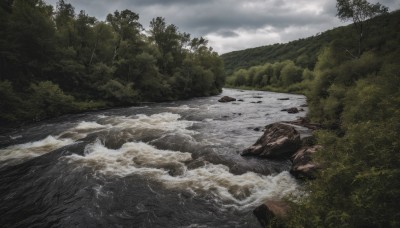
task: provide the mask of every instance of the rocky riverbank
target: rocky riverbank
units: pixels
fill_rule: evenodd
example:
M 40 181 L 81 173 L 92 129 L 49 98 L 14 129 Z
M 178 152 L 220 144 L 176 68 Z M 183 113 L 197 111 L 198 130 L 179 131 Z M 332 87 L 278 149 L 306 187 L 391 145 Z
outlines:
M 242 152 L 242 156 L 252 156 L 269 159 L 281 159 L 279 160 L 290 159 L 292 162 L 291 173 L 297 178 L 306 178 L 311 179 L 315 178 L 315 172 L 320 166 L 312 161 L 312 155 L 320 149 L 320 146 L 314 144 L 312 133 L 312 131 L 317 128 L 311 129 L 304 126 L 312 125 L 310 124 L 296 125 L 296 123 L 300 123 L 300 121 L 295 121 L 291 122 L 282 122 L 270 124 L 265 127 L 263 135 L 256 141 L 256 143 Z
M 312 160 L 312 155 L 322 148 L 316 144 L 311 131 L 313 131 L 319 128 L 318 125 L 309 123 L 306 119 L 302 118 L 295 121 L 274 123 L 266 126 L 263 134 L 256 142 L 256 143 L 242 152 L 242 156 L 255 156 L 261 159 L 290 159 L 292 163 L 290 171 L 291 174 L 298 179 L 316 179 L 316 172 L 320 169 L 320 165 Z M 285 218 L 290 207 L 287 203 L 278 199 L 279 200 L 270 200 L 256 208 L 253 212 L 255 216 L 256 216 L 262 227 L 268 227 L 271 222 L 274 218 Z

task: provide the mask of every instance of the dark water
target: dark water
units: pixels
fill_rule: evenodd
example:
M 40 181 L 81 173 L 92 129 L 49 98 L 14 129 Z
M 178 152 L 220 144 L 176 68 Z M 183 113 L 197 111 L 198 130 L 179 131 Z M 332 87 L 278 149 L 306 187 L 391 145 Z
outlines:
M 0 137 L 0 224 L 5 227 L 259 227 L 258 223 L 251 213 L 253 209 L 267 199 L 280 197 L 298 193 L 297 184 L 287 171 L 290 161 L 271 161 L 239 156 L 241 151 L 255 142 L 262 133 L 252 129 L 283 120 L 293 120 L 306 113 L 290 114 L 279 111 L 284 108 L 297 107 L 306 102 L 303 96 L 264 92 L 231 90 L 225 89 L 222 95 L 211 97 L 137 107 L 117 109 L 77 115 L 66 116 L 27 127 Z M 244 100 L 231 103 L 216 102 L 223 94 Z M 283 101 L 278 98 L 290 98 Z

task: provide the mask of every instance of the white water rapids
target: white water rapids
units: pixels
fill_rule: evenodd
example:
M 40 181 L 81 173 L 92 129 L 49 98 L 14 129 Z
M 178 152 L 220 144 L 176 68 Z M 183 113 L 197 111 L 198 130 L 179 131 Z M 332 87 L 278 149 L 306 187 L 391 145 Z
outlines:
M 284 108 L 300 106 L 305 100 L 303 96 L 251 91 L 225 90 L 223 95 L 230 95 L 244 101 L 224 104 L 215 101 L 221 96 L 170 103 L 157 104 L 144 107 L 136 107 L 91 113 L 83 116 L 67 117 L 56 122 L 40 125 L 35 125 L 26 131 L 17 131 L 9 134 L 8 145 L 0 149 L 0 172 L 7 176 L 13 167 L 23 167 L 37 173 L 43 172 L 40 176 L 30 177 L 29 182 L 47 175 L 48 179 L 55 178 L 61 181 L 60 176 L 67 176 L 82 189 L 91 189 L 92 193 L 83 194 L 85 198 L 94 200 L 97 209 L 88 209 L 93 219 L 101 224 L 119 224 L 126 227 L 125 222 L 116 219 L 121 213 L 137 222 L 139 226 L 149 227 L 155 226 L 164 219 L 163 215 L 154 215 L 154 210 L 168 211 L 172 208 L 183 208 L 190 213 L 187 221 L 177 219 L 164 225 L 174 227 L 179 223 L 183 226 L 198 225 L 212 226 L 227 225 L 240 226 L 245 225 L 252 226 L 257 223 L 249 214 L 255 207 L 270 199 L 300 195 L 296 181 L 287 171 L 289 162 L 261 160 L 253 158 L 244 158 L 239 155 L 240 151 L 253 144 L 262 133 L 252 129 L 281 120 L 292 120 L 305 113 L 292 115 L 279 111 Z M 119 194 L 127 194 L 126 198 L 133 202 L 136 212 L 121 212 L 122 202 L 112 211 L 107 210 L 112 221 L 105 222 L 96 213 L 103 214 L 107 204 L 115 204 Z M 136 203 L 152 194 L 161 195 L 154 203 Z M 148 214 L 152 219 L 138 218 L 140 210 L 150 214 L 146 207 L 153 208 L 153 215 Z M 198 220 L 194 224 L 189 217 L 196 211 L 204 216 L 197 215 Z M 219 211 L 209 215 L 200 208 L 211 208 Z M 246 215 L 244 220 L 232 221 L 236 214 Z M 56 224 L 67 225 L 63 219 L 60 214 Z M 175 202 L 169 202 L 174 196 L 167 196 L 174 193 L 180 196 Z M 91 181 L 86 183 L 81 181 L 82 176 Z M 193 199 L 199 199 L 202 203 L 194 204 Z M 7 200 L 5 205 L 12 205 L 12 201 Z M 284 101 L 278 99 L 287 97 L 291 99 Z M 61 193 L 54 193 L 53 189 L 49 189 L 52 195 Z M 191 197 L 182 198 L 181 194 Z M 4 191 L 11 191 L 11 186 Z M 57 158 L 52 160 L 53 153 Z M 45 167 L 38 170 L 34 167 Z M 30 137 L 38 140 L 30 141 Z M 133 190 L 140 187 L 140 191 Z

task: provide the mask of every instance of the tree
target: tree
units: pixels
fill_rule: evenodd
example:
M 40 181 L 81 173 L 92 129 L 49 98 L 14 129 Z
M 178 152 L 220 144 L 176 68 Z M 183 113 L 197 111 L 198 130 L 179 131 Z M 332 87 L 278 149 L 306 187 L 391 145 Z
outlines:
M 161 101 L 215 94 L 219 93 L 224 83 L 223 63 L 218 54 L 207 47 L 207 41 L 203 38 L 191 38 L 189 33 L 180 33 L 177 26 L 166 24 L 162 17 L 152 19 L 148 33 L 143 33 L 143 28 L 139 21 L 139 15 L 129 10 L 116 11 L 108 15 L 106 21 L 100 21 L 82 11 L 76 13 L 74 7 L 65 0 L 58 0 L 55 10 L 43 0 L 0 0 L 0 125 L 13 122 L 34 121 L 56 116 L 66 113 L 98 108 L 132 104 L 141 101 Z
M 0 39 L 0 45 L 1 51 L 0 58 L 4 61 L 1 74 L 4 74 L 5 79 L 9 80 L 16 85 L 18 84 L 18 89 L 25 89 L 29 84 L 26 79 L 26 72 L 30 73 L 31 77 L 39 78 L 43 77 L 43 69 L 51 59 L 51 57 L 54 53 L 54 36 L 55 34 L 54 25 L 51 19 L 52 11 L 52 7 L 39 0 L 32 1 L 16 0 L 13 3 L 12 14 L 8 15 L 6 28 L 3 35 L 1 31 L 0 34 L 5 36 Z
M 79 15 L 77 16 L 75 24 L 75 28 L 77 35 L 78 40 L 77 45 L 77 50 L 78 58 L 82 64 L 90 65 L 93 56 L 93 52 L 95 51 L 97 43 L 96 40 L 96 35 L 93 27 L 97 21 L 95 17 L 91 17 L 86 14 L 85 11 L 80 11 Z
M 374 17 L 380 14 L 388 12 L 388 8 L 384 6 L 379 3 L 373 4 L 370 3 L 365 0 L 337 0 L 336 9 L 337 7 L 337 16 L 343 21 L 347 21 L 352 20 L 355 27 L 357 31 L 359 37 L 358 48 L 358 57 L 360 57 L 362 53 L 362 42 L 365 36 L 365 31 L 369 30 L 366 21 L 368 19 Z
M 75 15 L 75 11 L 74 7 L 70 4 L 66 3 L 62 0 L 61 0 L 57 2 L 57 3 L 55 15 L 55 18 L 54 18 L 57 30 L 57 33 L 58 41 L 62 47 L 69 47 L 73 45 L 74 39 L 74 33 L 73 35 L 74 26 L 73 24 Z
M 302 69 L 294 64 L 294 62 L 290 61 L 282 68 L 281 73 L 281 80 L 284 86 L 288 86 L 295 83 L 300 82 L 302 78 L 301 79 L 302 73 Z
M 190 34 L 184 33 L 183 34 L 178 31 L 178 27 L 172 24 L 168 25 L 166 24 L 165 19 L 161 17 L 153 18 L 150 24 L 150 29 L 149 31 L 150 35 L 149 39 L 158 49 L 161 55 L 159 57 L 158 61 L 160 68 L 160 72 L 165 75 L 173 75 L 173 71 L 182 64 L 185 57 L 185 52 L 184 47 L 189 45 L 190 38 Z
M 143 29 L 141 24 L 138 22 L 139 18 L 139 15 L 127 9 L 120 12 L 115 10 L 114 14 L 108 14 L 106 20 L 111 25 L 118 36 L 115 47 L 112 62 L 114 62 L 118 56 L 119 49 L 120 49 L 121 42 L 127 40 L 131 40 L 135 41 L 139 36 L 141 30 Z
M 65 94 L 63 90 L 56 84 L 49 81 L 42 81 L 37 83 L 32 83 L 30 87 L 31 92 L 31 96 L 29 102 L 32 106 L 30 111 L 34 116 L 35 120 L 39 120 L 53 116 L 59 115 L 73 111 L 75 108 L 75 99 L 73 96 Z

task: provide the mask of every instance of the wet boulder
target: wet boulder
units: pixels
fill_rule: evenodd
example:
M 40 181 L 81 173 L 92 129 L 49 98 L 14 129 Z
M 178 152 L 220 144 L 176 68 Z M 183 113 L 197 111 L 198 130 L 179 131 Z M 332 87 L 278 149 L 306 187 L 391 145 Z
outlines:
M 295 107 L 287 109 L 287 112 L 290 114 L 294 114 L 299 112 L 299 110 Z
M 252 130 L 256 131 L 260 131 L 262 129 L 259 127 L 257 127 Z
M 304 147 L 298 150 L 292 157 L 292 166 L 290 172 L 292 175 L 299 179 L 315 179 L 317 170 L 320 168 L 320 165 L 312 160 L 312 155 L 316 153 L 317 151 L 321 149 L 321 146 L 317 145 L 312 146 Z
M 217 101 L 224 103 L 229 102 L 236 101 L 236 99 L 228 96 L 225 96 L 221 98 Z
M 242 152 L 242 156 L 251 155 L 258 156 L 263 158 L 282 159 L 288 159 L 301 147 L 301 143 L 300 134 L 294 127 L 281 123 L 275 123 L 266 126 L 263 135 L 258 139 L 256 143 Z
M 256 217 L 260 223 L 262 227 L 270 227 L 271 223 L 271 222 L 274 218 L 283 219 L 287 217 L 287 214 L 290 209 L 289 205 L 283 201 L 269 200 L 255 209 L 254 211 L 253 209 L 253 213 Z
M 299 126 L 305 127 L 312 130 L 317 130 L 321 128 L 320 124 L 312 123 L 306 118 L 302 117 L 300 117 L 296 120 L 292 121 L 284 121 L 284 123 L 291 124 Z

